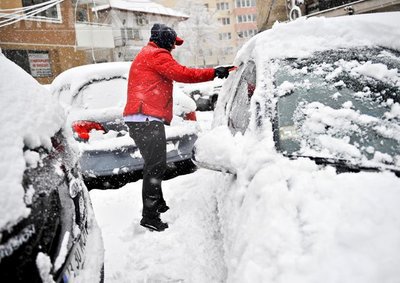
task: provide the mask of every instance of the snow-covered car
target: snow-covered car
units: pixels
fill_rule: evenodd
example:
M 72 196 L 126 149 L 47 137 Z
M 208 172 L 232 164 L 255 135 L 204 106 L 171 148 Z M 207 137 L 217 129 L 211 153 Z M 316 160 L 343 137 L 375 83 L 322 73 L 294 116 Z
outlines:
M 277 24 L 270 30 L 260 33 L 246 43 L 237 55 L 234 64 L 239 67 L 227 80 L 222 89 L 214 115 L 213 128 L 207 133 L 200 135 L 195 145 L 195 158 L 198 165 L 218 172 L 208 171 L 209 178 L 215 185 L 218 218 L 223 239 L 228 282 L 396 282 L 400 277 L 400 255 L 396 247 L 400 247 L 400 102 L 400 12 L 331 18 L 302 18 L 290 23 Z
M 178 85 L 182 88 L 183 92 L 190 96 L 194 100 L 196 104 L 196 110 L 201 111 L 210 111 L 215 109 L 218 98 L 219 93 L 223 84 L 224 80 L 216 78 L 212 81 L 192 84 Z
M 130 138 L 128 129 L 123 120 L 122 114 L 126 103 L 127 90 L 127 79 L 130 66 L 130 62 L 115 62 L 81 66 L 70 69 L 57 76 L 51 85 L 52 94 L 57 98 L 64 107 L 67 113 L 67 127 L 70 131 L 71 142 L 80 156 L 79 160 L 80 168 L 86 183 L 90 188 L 94 187 L 99 188 L 120 186 L 128 182 L 140 178 L 144 163 L 143 159 L 132 138 Z M 191 160 L 193 147 L 199 128 L 196 122 L 195 107 L 194 101 L 177 90 L 174 94 L 174 117 L 170 126 L 166 126 L 167 148 L 167 164 L 169 168 L 169 175 L 189 172 L 193 170 L 194 166 Z
M 94 215 L 88 191 L 77 168 L 77 159 L 69 147 L 62 128 L 65 121 L 62 108 L 49 92 L 27 73 L 0 53 L 0 92 L 1 118 L 0 131 L 2 135 L 0 146 L 0 278 L 0 282 L 102 282 L 104 252 L 102 236 Z

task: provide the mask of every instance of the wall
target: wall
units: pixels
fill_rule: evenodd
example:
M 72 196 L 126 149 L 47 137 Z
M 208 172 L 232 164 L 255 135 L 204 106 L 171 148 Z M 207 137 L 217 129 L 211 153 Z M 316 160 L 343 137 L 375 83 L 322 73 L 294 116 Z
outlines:
M 11 25 L 0 28 L 0 47 L 6 55 L 12 51 L 9 50 L 17 50 L 14 52 L 23 52 L 28 53 L 32 51 L 44 51 L 49 53 L 49 61 L 51 68 L 51 75 L 46 75 L 43 77 L 34 76 L 40 83 L 45 84 L 51 83 L 54 78 L 63 71 L 73 67 L 93 62 L 90 50 L 77 50 L 75 44 L 75 29 L 74 8 L 70 0 L 66 0 L 60 4 L 61 21 L 46 22 L 35 20 L 24 20 Z M 1 0 L 0 7 L 3 9 L 21 7 L 21 1 Z M 29 67 L 25 64 L 24 68 L 29 72 Z

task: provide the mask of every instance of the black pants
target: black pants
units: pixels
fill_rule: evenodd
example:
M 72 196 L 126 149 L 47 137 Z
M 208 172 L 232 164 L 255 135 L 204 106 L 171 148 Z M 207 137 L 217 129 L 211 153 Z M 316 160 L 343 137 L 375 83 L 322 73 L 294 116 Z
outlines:
M 164 124 L 162 122 L 154 121 L 147 121 L 145 122 L 127 122 L 129 130 L 130 137 L 132 137 L 140 151 L 141 154 L 144 160 L 142 196 L 143 205 L 142 216 L 153 218 L 159 216 L 157 209 L 160 204 L 164 202 L 161 184 L 166 168 L 166 140 Z

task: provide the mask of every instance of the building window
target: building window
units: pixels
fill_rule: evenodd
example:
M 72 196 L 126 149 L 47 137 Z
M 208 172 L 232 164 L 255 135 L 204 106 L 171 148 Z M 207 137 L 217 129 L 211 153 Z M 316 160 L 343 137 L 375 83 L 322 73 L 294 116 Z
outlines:
M 29 19 L 43 20 L 48 21 L 57 21 L 57 22 L 61 21 L 61 15 L 60 4 L 52 5 L 45 5 L 45 4 L 41 6 L 40 5 L 39 9 L 45 9 L 45 10 L 41 12 L 31 16 Z M 48 0 L 22 0 L 22 6 L 25 7 L 45 3 L 43 2 L 48 2 Z M 25 13 L 30 13 L 31 11 L 31 10 L 27 12 Z M 50 6 L 47 8 L 45 7 Z
M 256 20 L 256 15 L 254 14 L 249 14 L 245 15 L 238 15 L 237 17 L 237 21 L 238 23 L 247 22 L 255 22 Z
M 127 44 L 127 41 L 132 40 L 141 40 L 140 32 L 139 29 L 129 28 L 122 28 L 120 29 L 121 33 L 121 37 L 122 43 L 123 46 Z
M 129 40 L 133 40 L 134 39 L 133 28 L 126 28 L 127 39 Z
M 76 21 L 79 22 L 88 22 L 88 15 L 86 7 L 80 6 L 78 8 L 77 6 L 76 15 Z
M 220 2 L 222 3 L 217 3 L 217 10 L 229 10 L 229 3 L 227 2 Z
M 227 33 L 220 33 L 219 36 L 219 40 L 230 40 L 231 38 L 231 33 L 229 32 L 225 32 Z
M 219 20 L 222 24 L 223 25 L 229 25 L 230 23 L 230 18 L 219 18 Z
M 249 7 L 255 7 L 256 5 L 256 0 L 236 0 L 236 8 Z
M 145 16 L 147 15 L 142 14 L 138 14 L 137 18 L 136 19 L 137 25 L 142 26 L 149 24 L 149 21 L 147 17 Z
M 133 39 L 136 40 L 140 40 L 143 38 L 140 36 L 140 32 L 139 29 L 133 29 Z
M 257 30 L 255 29 L 250 29 L 252 30 L 247 30 L 239 31 L 238 33 L 238 37 L 241 38 L 248 38 L 253 36 L 257 34 Z

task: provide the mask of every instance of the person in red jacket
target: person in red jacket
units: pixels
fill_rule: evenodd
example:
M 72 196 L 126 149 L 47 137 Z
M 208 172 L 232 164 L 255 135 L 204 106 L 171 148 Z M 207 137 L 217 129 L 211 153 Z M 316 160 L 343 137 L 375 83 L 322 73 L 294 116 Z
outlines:
M 169 209 L 163 197 L 161 183 L 166 167 L 166 140 L 164 124 L 169 125 L 173 115 L 173 81 L 185 83 L 198 83 L 212 80 L 216 77 L 227 78 L 231 67 L 206 68 L 202 69 L 183 67 L 172 57 L 171 52 L 175 47 L 183 44 L 183 40 L 179 37 L 173 29 L 163 24 L 154 24 L 151 30 L 151 36 L 147 45 L 142 48 L 133 61 L 129 72 L 127 100 L 123 114 L 125 122 L 129 129 L 129 133 L 138 147 L 144 160 L 142 196 L 143 205 L 141 225 L 151 230 L 162 231 L 168 228 L 168 224 L 161 221 L 160 214 Z

